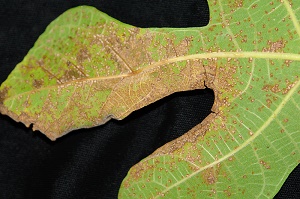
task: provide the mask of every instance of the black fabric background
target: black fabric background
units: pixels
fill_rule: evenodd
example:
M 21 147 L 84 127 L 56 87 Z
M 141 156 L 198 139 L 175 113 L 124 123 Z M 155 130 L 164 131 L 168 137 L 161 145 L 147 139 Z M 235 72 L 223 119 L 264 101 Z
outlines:
M 0 198 L 105 198 L 109 199 L 117 197 L 119 187 L 130 167 L 151 153 L 160 146 L 186 132 L 204 119 L 209 113 L 214 99 L 213 92 L 208 89 L 174 94 L 140 110 L 135 112 L 122 121 L 111 121 L 102 126 L 89 129 L 78 130 L 59 139 L 55 142 L 51 142 L 40 133 L 31 131 L 22 124 L 15 122 L 7 116 L 0 115 Z M 6 1 L 0 0 L 0 84 L 4 81 L 16 64 L 20 62 L 49 23 L 69 8 L 81 5 L 91 5 L 108 14 L 124 22 L 141 27 L 178 27 L 201 26 L 206 25 L 208 21 L 208 13 L 205 0 L 164 0 L 134 0 L 60 1 L 38 0 L 34 1 L 16 0 Z M 299 165 L 288 179 L 275 198 L 300 198 L 299 181 Z

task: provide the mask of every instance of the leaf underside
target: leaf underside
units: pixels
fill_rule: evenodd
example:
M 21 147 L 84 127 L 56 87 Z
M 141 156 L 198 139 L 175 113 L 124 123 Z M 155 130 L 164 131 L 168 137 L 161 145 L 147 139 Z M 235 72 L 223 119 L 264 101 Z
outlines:
M 119 198 L 207 198 L 211 197 L 220 198 L 226 197 L 241 198 L 272 198 L 277 192 L 290 172 L 299 164 L 300 140 L 298 117 L 300 97 L 299 81 L 300 11 L 300 1 L 209 1 L 211 17 L 209 25 L 201 28 L 169 29 L 141 29 L 120 22 L 91 7 L 84 6 L 75 8 L 66 12 L 50 24 L 21 63 L 18 64 L 0 88 L 0 111 L 27 126 L 33 123 L 33 129 L 40 131 L 53 140 L 75 129 L 91 127 L 102 124 L 111 118 L 122 119 L 134 111 L 175 92 L 209 87 L 214 90 L 216 98 L 211 114 L 200 124 L 181 137 L 163 146 L 131 169 L 121 185 Z

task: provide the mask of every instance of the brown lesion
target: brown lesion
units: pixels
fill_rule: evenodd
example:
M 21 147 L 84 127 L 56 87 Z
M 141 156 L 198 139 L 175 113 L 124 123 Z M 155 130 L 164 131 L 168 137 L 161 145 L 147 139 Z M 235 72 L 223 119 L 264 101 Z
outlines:
M 151 54 L 148 49 L 151 43 L 154 38 L 154 34 L 145 33 L 142 38 L 139 36 L 140 32 L 140 29 L 134 28 L 128 30 L 124 30 L 124 34 L 124 35 L 119 36 L 115 28 L 116 24 L 112 23 L 111 28 L 107 28 L 108 33 L 109 35 L 104 37 L 98 37 L 96 42 L 102 44 L 104 51 L 109 54 L 114 55 L 110 58 L 114 59 L 115 62 L 121 64 L 118 66 L 123 67 L 120 71 L 131 73 L 142 67 L 147 59 L 148 64 L 149 63 L 153 62 Z M 130 35 L 126 35 L 127 32 Z
M 267 47 L 262 50 L 264 52 L 282 52 L 287 42 L 282 39 L 278 40 L 274 42 L 269 40 L 267 42 Z
M 273 93 L 277 93 L 281 91 L 281 89 L 280 89 L 278 84 L 273 85 L 269 84 L 267 84 L 263 86 L 262 90 L 268 92 L 268 91 L 272 91 Z
M 206 183 L 208 185 L 215 184 L 217 182 L 219 173 L 220 171 L 220 164 L 217 164 L 216 167 L 211 167 L 205 170 L 201 173 L 204 183 Z
M 76 61 L 74 62 L 70 60 L 65 60 L 65 65 L 66 63 L 67 68 L 64 73 L 60 78 L 57 78 L 59 83 L 64 83 L 78 79 L 85 78 L 87 78 L 87 76 L 85 72 L 84 71 L 84 61 L 91 59 L 91 55 L 89 51 L 86 46 L 82 46 L 79 50 L 76 55 Z
M 0 92 L 0 105 L 2 105 L 4 101 L 5 100 L 8 93 L 9 88 L 8 87 L 4 87 Z
M 76 71 L 71 69 L 69 70 L 67 70 L 64 75 L 64 79 L 65 78 L 68 80 L 74 80 L 82 77 L 82 75 Z
M 106 29 L 107 35 L 95 35 L 92 40 L 91 44 L 101 46 L 100 49 L 110 56 L 110 59 L 116 63 L 119 68 L 122 72 L 120 73 L 137 73 L 147 69 L 147 68 L 155 63 L 160 62 L 164 60 L 168 61 L 168 59 L 180 56 L 186 55 L 188 51 L 192 44 L 193 37 L 187 37 L 178 43 L 175 44 L 174 40 L 176 39 L 174 35 L 168 35 L 168 37 L 164 37 L 163 41 L 159 39 L 156 40 L 156 34 L 160 33 L 153 33 L 150 31 L 141 32 L 139 28 L 124 29 L 124 34 L 122 35 L 117 31 L 115 29 L 116 24 L 111 22 Z M 157 53 L 160 57 L 157 61 L 153 54 L 153 53 Z
M 44 82 L 41 78 L 40 80 L 35 79 L 33 82 L 33 87 L 35 87 L 37 89 L 41 88 L 43 86 Z
M 270 164 L 263 160 L 261 160 L 258 162 L 266 168 L 264 169 L 270 169 L 270 167 L 271 169 Z
M 91 55 L 87 48 L 88 47 L 85 47 L 81 48 L 78 52 L 76 56 L 76 59 L 78 63 L 82 63 L 86 60 L 91 58 Z
M 70 61 L 69 60 L 66 62 L 66 66 L 67 65 L 69 69 L 66 70 L 59 80 L 62 83 L 64 83 L 78 79 L 84 78 L 88 77 L 87 76 L 80 68 Z
M 293 82 L 287 79 L 285 80 L 286 86 L 282 91 L 283 94 L 286 94 L 295 86 L 296 82 Z

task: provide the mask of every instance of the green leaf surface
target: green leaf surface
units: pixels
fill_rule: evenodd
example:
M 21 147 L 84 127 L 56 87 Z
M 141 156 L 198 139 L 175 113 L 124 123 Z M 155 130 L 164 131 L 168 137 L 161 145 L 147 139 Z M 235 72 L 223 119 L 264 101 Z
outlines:
M 204 88 L 204 68 L 195 61 L 191 65 L 185 58 L 179 57 L 187 54 L 191 45 L 186 37 L 184 32 L 177 37 L 178 32 L 174 29 L 165 30 L 141 29 L 119 22 L 91 7 L 82 6 L 68 11 L 50 24 L 21 63 L 17 65 L 8 78 L 0 87 L 0 109 L 2 113 L 10 116 L 16 120 L 22 122 L 27 126 L 33 125 L 33 130 L 39 130 L 53 140 L 75 129 L 94 126 L 102 124 L 111 118 L 122 119 L 132 112 L 161 98 L 177 91 L 189 90 L 197 88 Z
M 208 26 L 200 28 L 172 29 L 142 29 L 121 23 L 91 7 L 80 7 L 69 10 L 50 24 L 22 62 L 18 64 L 0 88 L 0 111 L 19 121 L 40 131 L 53 140 L 75 129 L 102 124 L 111 118 L 121 119 L 136 110 L 174 92 L 210 87 L 214 90 L 216 99 L 210 115 L 200 124 L 181 137 L 163 146 L 131 169 L 122 184 L 119 194 L 121 198 L 273 198 L 289 174 L 299 163 L 300 126 L 298 122 L 300 97 L 299 64 L 300 29 L 299 16 L 300 2 L 284 0 L 280 1 L 209 1 L 211 19 Z
M 299 11 L 300 3 L 295 1 L 291 4 L 287 1 L 226 1 L 209 1 L 211 16 L 211 20 L 208 26 L 201 29 L 195 40 L 199 40 L 199 54 L 192 55 L 188 58 L 200 58 L 204 67 L 214 68 L 215 74 L 211 83 L 206 85 L 214 89 L 217 97 L 214 107 L 215 113 L 211 114 L 204 122 L 180 138 L 164 146 L 132 168 L 123 183 L 119 194 L 120 198 L 266 198 L 272 198 L 276 193 L 293 168 L 299 163 L 300 126 L 298 122 L 300 97 L 299 80 L 300 67 L 299 42 L 300 31 L 299 24 Z

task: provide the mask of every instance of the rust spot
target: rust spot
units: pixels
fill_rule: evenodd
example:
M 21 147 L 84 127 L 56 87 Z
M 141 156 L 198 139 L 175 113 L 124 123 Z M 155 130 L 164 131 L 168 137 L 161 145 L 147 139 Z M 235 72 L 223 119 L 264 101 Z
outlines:
M 288 118 L 286 118 L 282 121 L 285 123 L 287 123 L 289 121 Z
M 267 103 L 267 107 L 270 108 L 272 103 L 272 100 L 271 99 L 267 99 L 266 101 Z
M 287 94 L 289 91 L 290 90 L 294 87 L 295 83 L 294 82 L 290 82 L 289 80 L 284 81 L 286 82 L 286 88 L 284 88 L 282 92 L 283 94 Z
M 272 91 L 273 93 L 277 93 L 281 91 L 281 89 L 280 89 L 278 84 L 273 85 L 267 84 L 263 86 L 262 90 L 267 91 Z
M 232 161 L 236 159 L 232 156 L 227 159 L 230 161 Z
M 267 47 L 262 49 L 262 51 L 267 52 L 282 52 L 284 47 L 285 47 L 286 42 L 285 42 L 282 40 L 280 40 L 273 42 L 269 40 L 267 42 Z
M 258 112 L 259 110 L 261 112 L 265 107 L 266 106 L 262 106 L 258 108 Z
M 204 177 L 205 182 L 208 184 L 214 184 L 216 182 L 216 178 L 214 173 L 213 170 L 214 169 L 208 169 L 211 171 L 206 172 L 203 177 Z
M 224 192 L 229 198 L 231 195 L 231 190 L 230 192 L 231 187 L 229 186 L 228 185 L 228 189 L 224 190 Z
M 44 81 L 42 80 L 36 80 L 36 78 L 33 82 L 33 86 L 38 89 L 39 88 L 43 85 Z
M 77 61 L 80 63 L 81 63 L 90 58 L 91 56 L 87 48 L 85 47 L 81 49 L 80 49 L 76 56 Z
M 212 167 L 209 168 L 202 173 L 202 176 L 205 183 L 209 185 L 213 184 L 217 182 L 217 180 L 220 170 L 220 164 L 218 164 L 216 168 Z
M 254 4 L 254 6 L 253 4 L 251 8 L 254 9 L 258 7 L 258 4 Z
M 270 165 L 266 162 L 262 160 L 261 159 L 259 163 L 263 165 L 266 169 L 270 169 Z
M 82 78 L 86 77 L 83 74 L 78 71 L 70 69 L 71 70 L 67 70 L 64 75 L 60 78 L 60 81 L 64 83 L 65 82 L 66 82 Z
M 231 3 L 233 4 L 229 7 L 233 8 L 236 8 L 243 7 L 243 0 L 235 0 L 235 1 Z
M 209 29 L 209 31 L 214 31 L 214 30 L 216 26 L 217 25 L 212 25 Z

